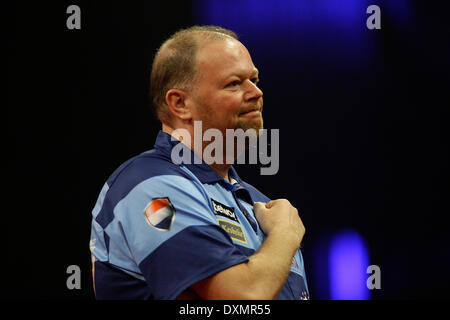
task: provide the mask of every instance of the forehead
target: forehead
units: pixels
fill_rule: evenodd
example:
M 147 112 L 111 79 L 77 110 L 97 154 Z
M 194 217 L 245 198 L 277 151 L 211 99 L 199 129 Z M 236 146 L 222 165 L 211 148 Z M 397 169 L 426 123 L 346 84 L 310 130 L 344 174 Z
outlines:
M 250 54 L 243 44 L 236 40 L 232 39 L 226 39 L 224 40 L 218 40 L 207 43 L 201 46 L 197 53 L 196 59 L 197 67 L 204 77 L 209 78 L 221 79 L 236 74 L 249 74 L 258 73 L 252 61 Z

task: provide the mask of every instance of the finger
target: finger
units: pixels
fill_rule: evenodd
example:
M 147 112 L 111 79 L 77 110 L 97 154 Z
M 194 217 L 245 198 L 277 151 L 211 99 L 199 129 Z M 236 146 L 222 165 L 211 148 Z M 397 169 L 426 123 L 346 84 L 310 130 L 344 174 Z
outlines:
M 254 202 L 254 210 L 257 211 L 261 210 L 265 208 L 264 203 L 260 202 Z
M 268 210 L 265 205 L 264 203 L 260 202 L 255 202 L 254 205 L 254 211 L 257 217 L 261 215 L 266 213 Z
M 255 207 L 260 207 L 264 205 L 262 202 L 254 202 L 254 207 L 257 208 Z

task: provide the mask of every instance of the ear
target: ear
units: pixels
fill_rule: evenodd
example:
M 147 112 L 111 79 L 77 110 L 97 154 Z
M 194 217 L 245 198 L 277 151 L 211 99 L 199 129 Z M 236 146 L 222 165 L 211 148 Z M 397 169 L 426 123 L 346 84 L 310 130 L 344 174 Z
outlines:
M 166 94 L 166 102 L 173 117 L 186 121 L 192 119 L 192 115 L 190 110 L 186 103 L 186 92 L 182 90 L 176 89 L 169 89 Z

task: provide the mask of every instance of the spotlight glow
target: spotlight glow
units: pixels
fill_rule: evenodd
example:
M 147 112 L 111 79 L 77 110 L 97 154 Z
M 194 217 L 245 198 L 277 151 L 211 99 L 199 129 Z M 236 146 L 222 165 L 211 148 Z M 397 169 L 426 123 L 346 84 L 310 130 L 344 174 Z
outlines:
M 340 232 L 332 239 L 329 250 L 329 267 L 330 289 L 330 298 L 334 300 L 366 300 L 370 299 L 370 293 L 365 282 L 369 276 L 366 272 L 369 262 L 367 247 L 362 237 L 355 230 L 346 230 Z

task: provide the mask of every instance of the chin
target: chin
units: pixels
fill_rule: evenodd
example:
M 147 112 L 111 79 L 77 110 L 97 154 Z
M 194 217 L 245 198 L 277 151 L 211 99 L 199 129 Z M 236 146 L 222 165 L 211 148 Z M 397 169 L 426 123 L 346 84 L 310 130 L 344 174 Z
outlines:
M 241 122 L 237 125 L 236 129 L 242 129 L 245 131 L 247 131 L 248 129 L 252 129 L 256 130 L 260 135 L 259 130 L 260 130 L 264 128 L 263 126 L 263 122 L 262 117 L 259 121 L 245 122 Z

